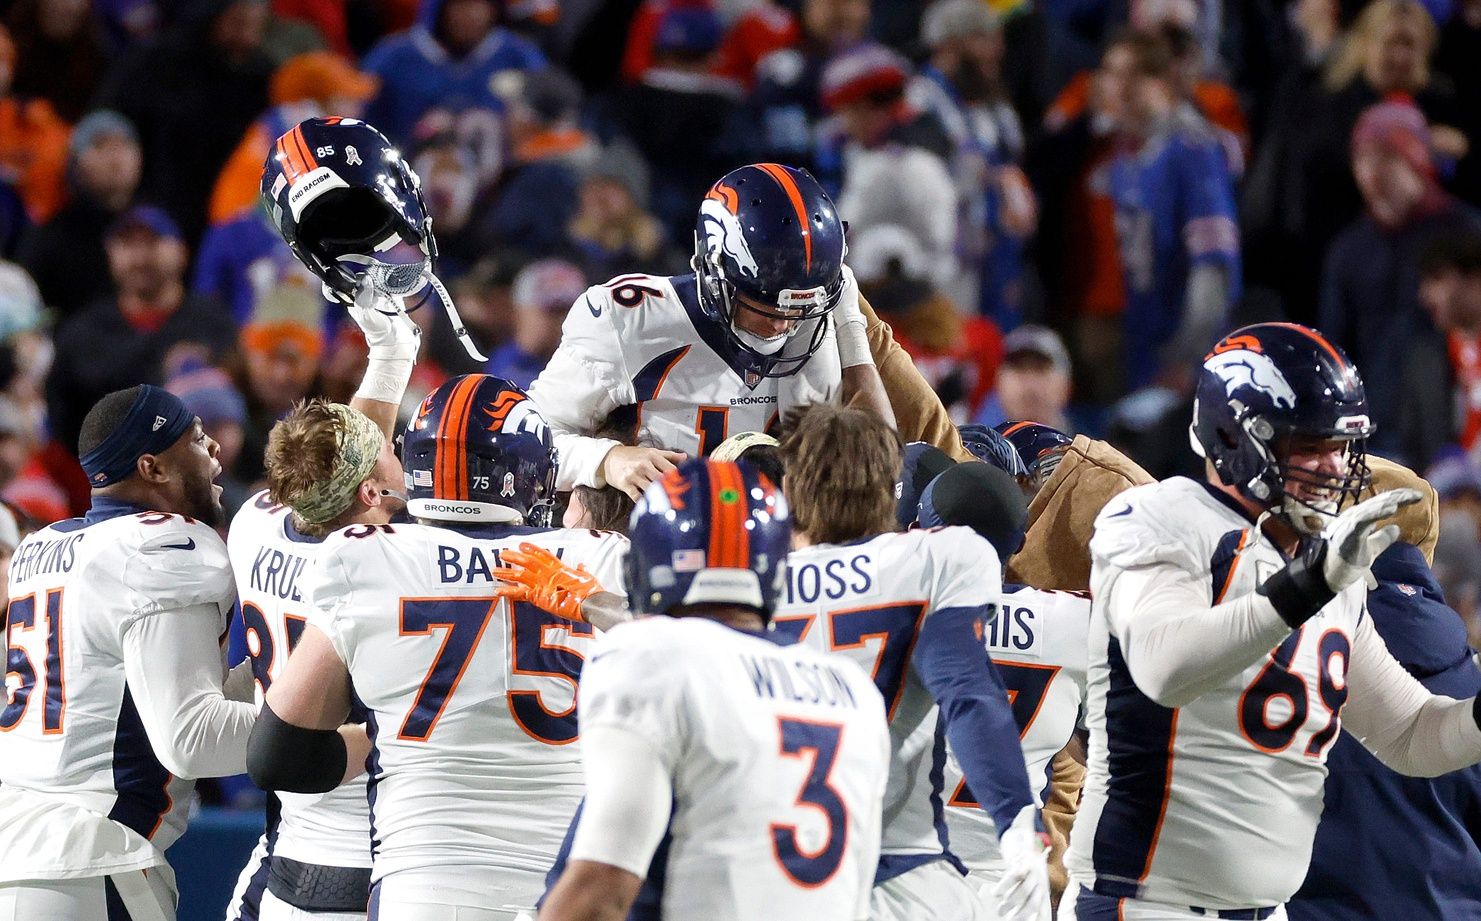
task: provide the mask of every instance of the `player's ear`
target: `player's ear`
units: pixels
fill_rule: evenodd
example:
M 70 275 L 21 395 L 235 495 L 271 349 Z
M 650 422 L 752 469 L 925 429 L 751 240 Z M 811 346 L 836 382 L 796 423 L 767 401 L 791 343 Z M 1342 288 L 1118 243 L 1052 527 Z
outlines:
M 368 508 L 377 508 L 383 501 L 381 491 L 370 478 L 361 482 L 357 488 L 356 497 L 359 503 Z
M 160 455 L 146 453 L 140 456 L 136 462 L 135 474 L 141 481 L 153 484 L 163 483 L 170 479 L 171 475 L 166 464 L 162 463 Z

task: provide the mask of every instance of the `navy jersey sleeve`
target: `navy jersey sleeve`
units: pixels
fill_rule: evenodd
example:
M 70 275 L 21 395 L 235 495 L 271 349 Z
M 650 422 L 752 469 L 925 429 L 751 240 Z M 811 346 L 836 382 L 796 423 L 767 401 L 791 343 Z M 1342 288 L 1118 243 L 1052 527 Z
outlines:
M 1213 263 L 1232 266 L 1237 264 L 1239 256 L 1239 237 L 1232 181 L 1225 153 L 1219 144 L 1212 140 L 1182 144 L 1178 160 L 1181 189 L 1181 234 L 1191 263 Z

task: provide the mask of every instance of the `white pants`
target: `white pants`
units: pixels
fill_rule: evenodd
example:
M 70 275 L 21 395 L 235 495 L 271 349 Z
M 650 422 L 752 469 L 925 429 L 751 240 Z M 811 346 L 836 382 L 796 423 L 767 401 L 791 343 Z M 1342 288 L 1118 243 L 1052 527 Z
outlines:
M 543 891 L 543 875 L 518 871 L 452 867 L 440 870 L 421 870 L 392 873 L 373 884 L 368 921 L 524 921 L 535 916 L 534 903 Z
M 175 895 L 172 875 L 167 868 L 153 868 L 148 871 L 129 871 L 109 876 L 54 880 L 40 880 L 0 884 L 0 921 L 175 921 Z
M 870 921 L 990 921 L 993 917 L 976 894 L 976 887 L 945 861 L 938 860 L 922 865 L 873 887 L 870 900 Z
M 1201 914 L 1187 907 L 1135 899 L 1120 899 L 1093 894 L 1072 880 L 1059 906 L 1058 921 L 1155 921 L 1209 921 L 1218 917 L 1216 912 Z M 1267 921 L 1288 921 L 1284 906 L 1278 906 Z
M 311 912 L 297 908 L 282 901 L 269 891 L 263 891 L 257 921 L 366 921 L 367 913 Z

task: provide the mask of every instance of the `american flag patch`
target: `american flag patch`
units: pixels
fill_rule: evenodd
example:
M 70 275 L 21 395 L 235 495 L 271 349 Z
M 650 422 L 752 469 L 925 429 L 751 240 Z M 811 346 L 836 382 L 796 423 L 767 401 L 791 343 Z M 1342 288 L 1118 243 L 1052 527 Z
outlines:
M 705 568 L 705 551 L 696 549 L 674 550 L 671 559 L 673 569 L 677 572 L 693 572 Z
M 1417 595 L 1418 591 L 1414 586 L 1408 584 L 1396 583 L 1396 587 L 1404 594 L 1411 597 Z
M 433 484 L 433 479 L 431 471 L 427 470 L 415 470 L 412 477 L 414 486 L 418 486 L 431 488 Z

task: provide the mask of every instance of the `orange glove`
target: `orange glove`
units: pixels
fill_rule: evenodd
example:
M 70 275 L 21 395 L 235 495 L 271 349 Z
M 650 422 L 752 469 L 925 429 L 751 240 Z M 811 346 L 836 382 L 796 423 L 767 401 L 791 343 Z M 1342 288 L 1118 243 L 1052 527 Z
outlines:
M 582 603 L 591 596 L 604 590 L 596 578 L 581 565 L 574 568 L 567 566 L 554 553 L 528 542 L 522 542 L 517 550 L 500 550 L 500 558 L 503 565 L 492 570 L 493 577 L 505 583 L 496 589 L 496 594 L 513 602 L 527 602 L 561 618 L 579 622 L 587 621 L 581 610 Z

